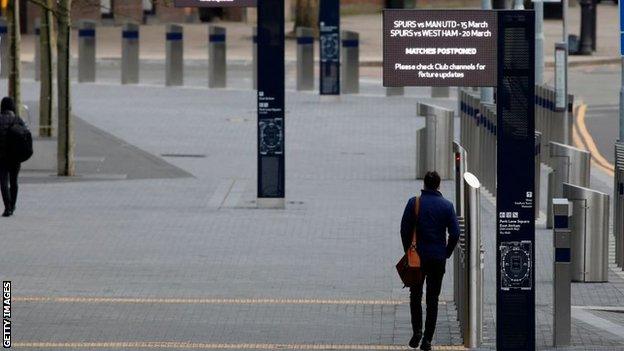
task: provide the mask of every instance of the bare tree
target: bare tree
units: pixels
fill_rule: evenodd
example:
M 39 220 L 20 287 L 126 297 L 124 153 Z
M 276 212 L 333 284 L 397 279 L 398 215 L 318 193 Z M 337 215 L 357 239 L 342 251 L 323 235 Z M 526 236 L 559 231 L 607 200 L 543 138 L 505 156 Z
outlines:
M 39 107 L 39 132 L 40 136 L 51 137 L 52 133 L 53 95 L 53 61 L 52 57 L 53 49 L 52 37 L 54 18 L 52 9 L 54 6 L 54 0 L 46 0 L 46 6 L 41 6 L 40 43 L 40 71 L 41 77 Z
M 74 155 L 74 148 L 73 125 L 71 113 L 70 84 L 69 72 L 70 58 L 71 9 L 71 0 L 58 0 L 57 5 L 57 18 L 58 30 L 57 45 L 58 65 L 57 72 L 58 106 L 58 176 L 73 176 L 75 172 Z
M 10 0 L 8 4 L 9 39 L 10 43 L 10 67 L 8 87 L 8 95 L 13 98 L 15 105 L 18 110 L 16 112 L 21 116 L 21 100 L 20 77 L 20 50 L 21 40 L 20 29 L 19 0 Z

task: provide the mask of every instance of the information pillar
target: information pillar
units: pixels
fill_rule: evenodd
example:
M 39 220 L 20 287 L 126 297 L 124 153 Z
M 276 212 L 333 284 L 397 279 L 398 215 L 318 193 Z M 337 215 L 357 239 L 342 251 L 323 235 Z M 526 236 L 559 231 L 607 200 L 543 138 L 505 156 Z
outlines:
M 284 106 L 285 98 L 284 37 L 284 0 L 263 0 L 258 2 L 257 48 L 258 52 L 258 81 L 257 102 L 258 124 L 257 136 L 258 162 L 258 187 L 257 191 L 258 205 L 262 207 L 283 207 L 285 192 L 285 167 L 284 152 L 285 140 L 284 123 L 285 111 Z
M 319 90 L 321 95 L 340 95 L 340 83 L 339 79 L 340 73 L 340 0 L 320 0 L 319 21 L 320 61 L 320 83 Z
M 498 11 L 498 63 L 497 106 L 498 131 L 497 138 L 497 256 L 497 350 L 535 350 L 535 251 L 534 172 L 534 149 L 535 145 L 534 128 L 534 81 L 535 43 L 534 15 L 533 11 Z

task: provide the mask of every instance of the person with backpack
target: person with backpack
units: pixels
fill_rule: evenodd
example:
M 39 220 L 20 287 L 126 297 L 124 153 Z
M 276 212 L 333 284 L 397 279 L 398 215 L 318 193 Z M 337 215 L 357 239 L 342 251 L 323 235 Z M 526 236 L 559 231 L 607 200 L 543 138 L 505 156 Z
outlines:
M 420 197 L 414 197 L 409 200 L 405 208 L 401 223 L 401 237 L 404 250 L 406 253 L 411 245 L 415 233 L 416 251 L 420 257 L 420 266 L 423 276 L 417 283 L 410 287 L 410 307 L 413 336 L 409 342 L 410 347 L 417 348 L 420 342 L 420 349 L 426 351 L 430 350 L 437 320 L 438 300 L 445 271 L 446 259 L 451 256 L 459 238 L 459 225 L 453 204 L 442 196 L 439 190 L 441 179 L 436 171 L 426 172 L 424 179 L 424 187 Z M 422 328 L 422 302 L 423 286 L 426 281 L 426 321 L 423 335 Z
M 4 97 L 0 103 L 0 189 L 5 209 L 2 215 L 4 217 L 10 217 L 14 212 L 17 199 L 18 189 L 18 176 L 22 161 L 15 154 L 13 131 L 16 127 L 18 131 L 27 130 L 26 125 L 22 119 L 16 115 L 15 103 L 11 97 Z

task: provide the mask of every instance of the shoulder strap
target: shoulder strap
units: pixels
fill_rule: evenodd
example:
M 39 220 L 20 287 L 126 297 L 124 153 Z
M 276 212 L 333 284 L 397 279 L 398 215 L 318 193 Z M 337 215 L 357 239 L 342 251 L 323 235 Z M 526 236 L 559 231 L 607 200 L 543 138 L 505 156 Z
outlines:
M 415 213 L 417 219 L 419 215 L 420 200 L 420 197 L 416 197 L 415 200 L 415 204 L 414 209 L 415 207 Z
M 417 221 L 418 220 L 419 214 L 420 201 L 420 197 L 417 196 L 415 199 L 414 209 L 415 213 L 415 217 Z M 415 225 L 413 232 L 412 240 L 412 244 L 415 248 L 416 246 L 417 238 L 416 227 Z

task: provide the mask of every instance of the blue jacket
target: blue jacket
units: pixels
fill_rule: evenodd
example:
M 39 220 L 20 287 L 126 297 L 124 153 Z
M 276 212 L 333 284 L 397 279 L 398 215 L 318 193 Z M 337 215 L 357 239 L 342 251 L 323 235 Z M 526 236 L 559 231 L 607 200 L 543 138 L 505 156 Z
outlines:
M 417 250 L 422 259 L 427 260 L 445 260 L 451 256 L 459 238 L 459 227 L 453 204 L 449 201 L 445 199 L 439 191 L 431 190 L 422 190 L 420 198 L 420 203 L 418 223 L 416 223 L 415 206 L 415 197 L 411 198 L 408 202 L 405 208 L 401 223 L 401 234 L 402 242 L 405 252 L 411 244 L 414 227 L 417 225 Z M 447 229 L 449 235 L 447 240 Z

